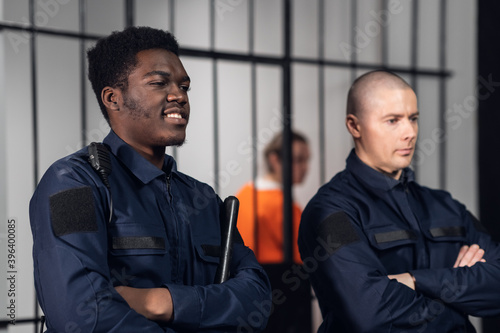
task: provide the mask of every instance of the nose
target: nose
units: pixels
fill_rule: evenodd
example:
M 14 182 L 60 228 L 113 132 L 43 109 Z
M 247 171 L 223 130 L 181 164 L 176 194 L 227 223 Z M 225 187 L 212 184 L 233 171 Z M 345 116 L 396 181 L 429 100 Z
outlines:
M 416 139 L 418 132 L 418 124 L 416 120 L 408 119 L 405 120 L 402 132 L 403 133 L 402 137 L 404 141 L 413 141 Z
M 179 103 L 185 103 L 187 100 L 187 94 L 185 90 L 184 90 L 180 87 L 176 85 L 172 85 L 167 94 L 167 101 L 170 102 L 176 101 Z

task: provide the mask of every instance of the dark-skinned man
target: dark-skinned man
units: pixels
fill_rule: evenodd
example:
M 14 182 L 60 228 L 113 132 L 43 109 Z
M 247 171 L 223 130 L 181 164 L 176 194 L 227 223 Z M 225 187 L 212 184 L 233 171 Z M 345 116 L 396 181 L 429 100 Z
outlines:
M 188 93 L 191 81 L 178 56 L 178 44 L 170 33 L 146 27 L 132 27 L 103 38 L 88 52 L 89 77 L 103 114 L 110 124 L 111 132 L 103 141 L 111 166 L 105 182 L 88 160 L 94 158 L 87 147 L 54 163 L 42 178 L 30 203 L 30 214 L 34 243 L 33 252 L 37 295 L 47 320 L 48 332 L 258 332 L 266 325 L 271 295 L 268 279 L 251 250 L 244 245 L 238 232 L 235 236 L 229 280 L 221 284 L 214 284 L 221 244 L 221 201 L 212 188 L 178 171 L 174 159 L 165 154 L 165 146 L 180 146 L 185 139 L 190 113 Z

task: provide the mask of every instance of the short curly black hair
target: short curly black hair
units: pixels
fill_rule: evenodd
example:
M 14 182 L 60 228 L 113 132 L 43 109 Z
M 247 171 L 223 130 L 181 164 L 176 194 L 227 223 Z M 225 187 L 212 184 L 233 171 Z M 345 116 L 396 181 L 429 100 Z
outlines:
M 90 48 L 87 52 L 88 64 L 88 76 L 104 117 L 109 124 L 109 117 L 105 106 L 101 98 L 101 92 L 107 85 L 114 88 L 118 87 L 126 91 L 128 82 L 128 76 L 135 68 L 137 64 L 136 56 L 140 51 L 152 49 L 164 49 L 173 53 L 178 56 L 179 50 L 178 43 L 173 35 L 169 32 L 148 27 L 129 27 L 122 31 L 115 31 L 109 36 L 99 39 L 94 47 Z

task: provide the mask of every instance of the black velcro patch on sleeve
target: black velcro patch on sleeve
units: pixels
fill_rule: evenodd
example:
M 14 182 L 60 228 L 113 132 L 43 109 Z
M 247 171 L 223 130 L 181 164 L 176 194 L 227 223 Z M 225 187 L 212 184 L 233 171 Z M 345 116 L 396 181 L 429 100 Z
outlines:
M 52 225 L 53 230 L 55 235 L 59 237 L 67 234 L 83 232 L 94 232 L 98 231 L 95 206 L 92 190 L 88 185 L 84 187 L 76 188 L 63 191 L 50 196 L 49 200 Z
M 115 249 L 161 249 L 161 250 L 165 249 L 165 242 L 164 238 L 160 237 L 146 236 L 128 236 L 124 237 L 113 237 L 112 242 L 112 248 Z
M 340 248 L 345 245 L 355 242 L 359 240 L 359 236 L 346 213 L 342 211 L 331 214 L 318 225 L 316 230 L 318 238 L 318 242 L 322 245 L 329 254 L 332 254 Z

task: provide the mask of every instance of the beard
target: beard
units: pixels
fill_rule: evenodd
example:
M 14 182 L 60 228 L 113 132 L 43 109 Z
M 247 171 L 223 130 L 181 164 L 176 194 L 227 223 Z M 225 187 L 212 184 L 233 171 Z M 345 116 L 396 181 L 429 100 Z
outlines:
M 143 107 L 134 99 L 129 97 L 129 94 L 124 92 L 123 95 L 123 105 L 129 109 L 129 112 L 128 112 L 132 119 L 136 120 L 142 118 L 147 118 L 147 119 L 151 118 L 151 116 L 144 107 Z

